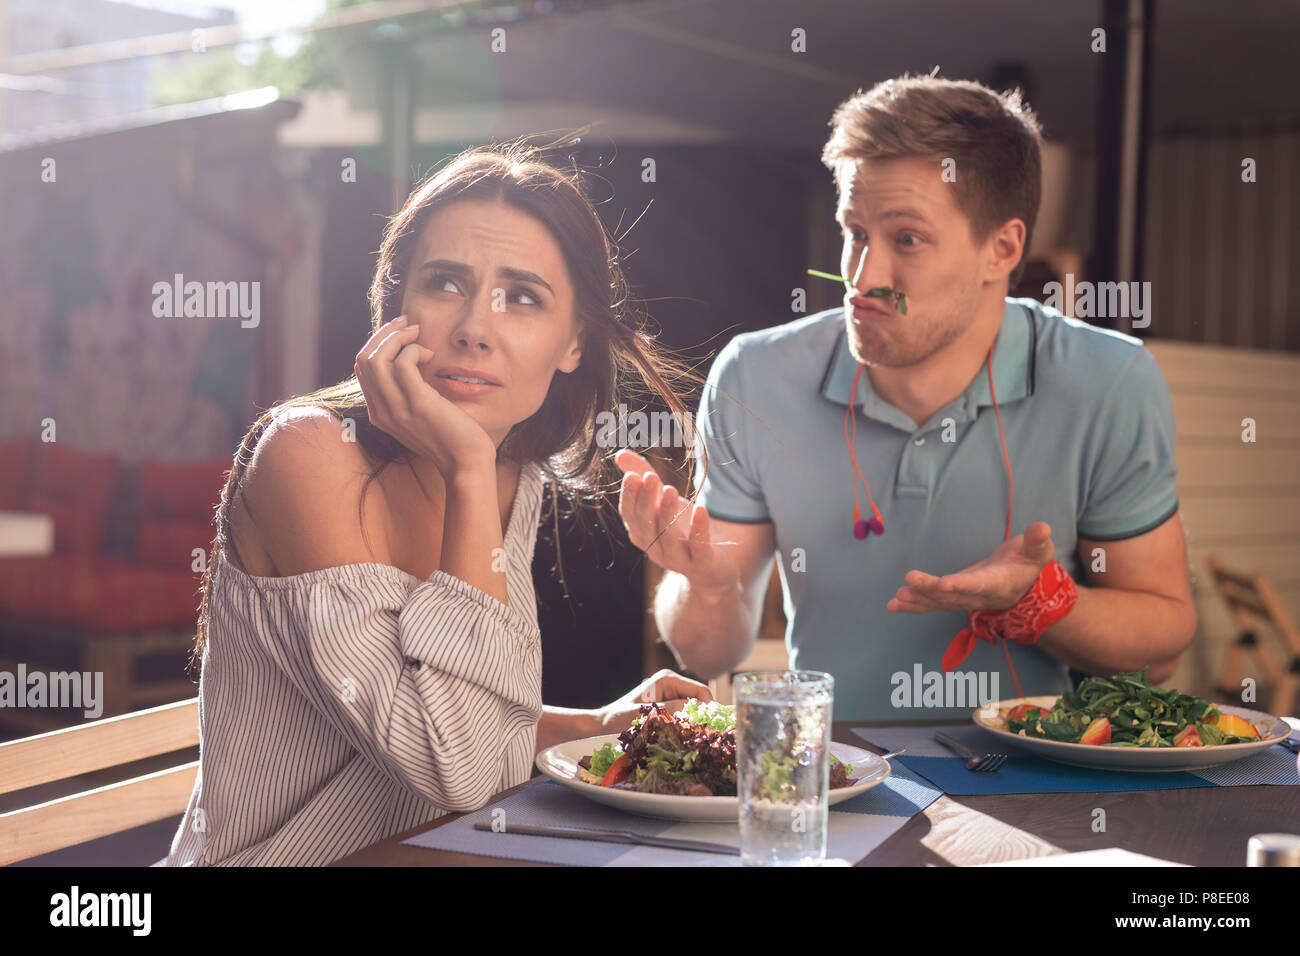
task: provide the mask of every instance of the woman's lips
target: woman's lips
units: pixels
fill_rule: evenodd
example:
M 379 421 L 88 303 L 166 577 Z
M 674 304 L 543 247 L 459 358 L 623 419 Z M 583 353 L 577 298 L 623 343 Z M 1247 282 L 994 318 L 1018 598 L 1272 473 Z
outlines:
M 455 369 L 443 369 L 435 373 L 435 384 L 441 389 L 453 395 L 461 397 L 471 397 L 478 396 L 502 386 L 486 376 L 467 370 Z

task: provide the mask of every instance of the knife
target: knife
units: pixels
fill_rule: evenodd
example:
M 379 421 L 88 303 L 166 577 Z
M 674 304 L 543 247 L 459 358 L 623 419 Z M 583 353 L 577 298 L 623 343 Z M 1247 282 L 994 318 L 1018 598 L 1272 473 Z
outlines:
M 492 822 L 480 821 L 474 824 L 474 829 L 487 832 L 498 832 L 604 842 L 632 844 L 663 848 L 734 855 L 740 855 L 738 847 L 701 841 L 658 837 L 639 834 L 629 831 L 546 826 L 526 823 L 513 823 L 497 828 Z

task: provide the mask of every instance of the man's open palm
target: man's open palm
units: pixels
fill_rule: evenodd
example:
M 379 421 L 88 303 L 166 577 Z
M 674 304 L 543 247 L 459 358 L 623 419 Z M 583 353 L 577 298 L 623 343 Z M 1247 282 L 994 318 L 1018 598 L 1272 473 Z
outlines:
M 1016 604 L 1031 588 L 1044 567 L 1052 560 L 1054 552 L 1050 525 L 1040 521 L 1030 525 L 1023 534 L 1015 536 L 1001 544 L 988 558 L 967 566 L 958 572 L 940 577 L 917 570 L 910 571 L 905 577 L 906 584 L 887 605 L 888 610 L 916 613 L 938 610 L 1006 609 Z

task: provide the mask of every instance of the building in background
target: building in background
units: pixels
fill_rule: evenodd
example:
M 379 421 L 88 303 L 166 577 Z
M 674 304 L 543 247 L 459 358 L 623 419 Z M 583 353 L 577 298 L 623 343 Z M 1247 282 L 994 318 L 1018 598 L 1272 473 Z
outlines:
M 148 6 L 123 0 L 0 0 L 0 60 L 24 54 L 234 24 L 234 11 L 181 0 L 154 0 Z M 139 58 L 61 70 L 57 76 L 15 77 L 0 81 L 0 137 L 25 134 L 69 124 L 82 127 L 153 107 L 154 74 L 174 65 L 179 55 Z

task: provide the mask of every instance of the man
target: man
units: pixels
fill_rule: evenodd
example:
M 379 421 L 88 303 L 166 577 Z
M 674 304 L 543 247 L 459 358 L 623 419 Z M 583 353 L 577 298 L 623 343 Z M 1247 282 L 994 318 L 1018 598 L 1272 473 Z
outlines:
M 620 510 L 632 541 L 667 571 L 654 603 L 658 626 L 683 666 L 706 680 L 734 668 L 753 647 L 774 552 L 783 582 L 791 665 L 834 675 L 836 720 L 963 718 L 990 697 L 1058 693 L 1070 687 L 1068 668 L 1099 675 L 1146 667 L 1153 682 L 1168 679 L 1193 636 L 1197 622 L 1175 487 L 1174 429 L 1167 385 L 1139 339 L 1072 321 L 1032 300 L 1005 297 L 1022 271 L 1040 198 L 1040 132 L 1018 93 L 998 95 L 976 83 L 903 76 L 856 95 L 838 107 L 822 159 L 836 176 L 846 306 L 732 340 L 712 366 L 696 424 L 709 452 L 707 474 L 692 509 L 633 452 L 623 450 Z M 955 637 L 978 618 L 971 611 L 993 616 L 992 623 Z M 873 518 L 878 508 L 883 534 L 855 520 Z M 965 683 L 942 675 L 946 650 L 949 662 Z M 1008 459 L 1014 480 L 1013 513 L 1009 516 Z M 854 513 L 855 492 L 873 507 Z

